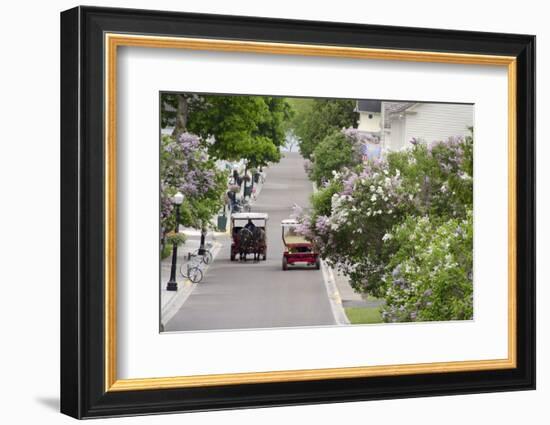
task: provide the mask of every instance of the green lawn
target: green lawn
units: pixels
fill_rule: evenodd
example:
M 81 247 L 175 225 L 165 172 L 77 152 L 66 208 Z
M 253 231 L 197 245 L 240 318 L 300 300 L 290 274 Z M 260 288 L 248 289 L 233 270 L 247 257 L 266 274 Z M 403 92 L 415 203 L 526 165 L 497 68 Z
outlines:
M 172 254 L 172 245 L 170 244 L 166 244 L 163 251 L 161 253 L 161 260 L 166 258 Z
M 382 319 L 380 309 L 380 307 L 349 307 L 345 308 L 345 312 L 351 324 L 363 324 L 382 323 Z

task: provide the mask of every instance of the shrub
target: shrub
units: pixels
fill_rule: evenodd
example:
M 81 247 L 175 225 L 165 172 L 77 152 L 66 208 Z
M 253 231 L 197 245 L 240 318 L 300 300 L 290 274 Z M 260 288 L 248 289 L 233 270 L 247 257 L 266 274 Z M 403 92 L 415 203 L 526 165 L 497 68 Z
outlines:
M 473 204 L 472 157 L 472 137 L 463 139 L 454 138 L 429 145 L 416 141 L 408 150 L 388 153 L 386 159 L 368 162 L 350 169 L 345 168 L 334 174 L 331 180 L 312 199 L 313 208 L 310 213 L 301 217 L 301 232 L 316 244 L 322 256 L 332 266 L 337 268 L 347 276 L 355 289 L 376 297 L 385 297 L 389 283 L 387 279 L 387 267 L 399 247 L 394 244 L 385 243 L 384 236 L 391 233 L 394 228 L 407 220 L 427 216 L 431 222 L 442 224 L 447 221 L 465 219 Z
M 471 209 L 464 219 L 452 219 L 442 222 L 426 217 L 409 217 L 383 237 L 386 245 L 390 246 L 393 254 L 386 265 L 383 280 L 386 284 L 385 300 L 386 304 L 382 311 L 383 320 L 388 322 L 473 319 L 473 237 L 472 214 Z
M 322 140 L 316 147 L 313 153 L 314 161 L 309 174 L 311 179 L 319 185 L 331 179 L 334 171 L 338 171 L 345 167 L 351 167 L 360 163 L 360 158 L 355 151 L 352 140 L 347 137 L 339 130 L 331 133 Z

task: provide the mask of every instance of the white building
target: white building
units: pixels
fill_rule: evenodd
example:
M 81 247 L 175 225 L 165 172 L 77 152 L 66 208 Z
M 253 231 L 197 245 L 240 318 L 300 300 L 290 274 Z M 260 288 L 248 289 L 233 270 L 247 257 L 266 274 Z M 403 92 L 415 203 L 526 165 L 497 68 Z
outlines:
M 473 127 L 474 113 L 473 105 L 469 104 L 426 103 L 410 102 L 394 102 L 363 100 L 358 100 L 356 110 L 359 114 L 358 129 L 380 137 L 383 149 L 398 150 L 408 146 L 411 139 L 418 138 L 429 143 L 435 141 L 445 140 L 453 136 L 467 136 L 470 132 L 469 128 Z
M 358 130 L 368 132 L 374 135 L 380 135 L 382 128 L 382 101 L 372 100 L 357 100 L 356 112 L 359 112 Z
M 407 103 L 383 102 L 384 120 L 384 146 L 388 149 L 397 150 L 406 147 L 412 138 L 419 138 L 428 143 L 445 140 L 454 136 L 467 136 L 474 123 L 474 112 L 473 105 L 469 104 L 423 103 Z

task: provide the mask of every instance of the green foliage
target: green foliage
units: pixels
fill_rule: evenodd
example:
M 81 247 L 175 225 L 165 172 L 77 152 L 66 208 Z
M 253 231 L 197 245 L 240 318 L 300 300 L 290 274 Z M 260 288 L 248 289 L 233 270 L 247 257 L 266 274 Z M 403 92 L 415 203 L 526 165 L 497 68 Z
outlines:
M 260 137 L 264 137 L 278 148 L 285 144 L 285 137 L 287 130 L 287 123 L 290 121 L 294 114 L 293 110 L 285 98 L 264 96 L 262 98 L 267 106 L 269 113 L 262 116 L 263 120 L 258 123 L 258 129 L 255 135 Z
M 407 150 L 387 153 L 387 158 L 337 172 L 330 182 L 312 197 L 312 210 L 301 218 L 301 233 L 313 241 L 324 259 L 347 276 L 355 289 L 372 296 L 386 299 L 385 321 L 462 319 L 471 317 L 471 301 L 468 288 L 472 263 L 471 229 L 465 220 L 470 220 L 473 202 L 472 157 L 473 139 L 469 137 L 427 145 L 418 143 Z M 422 281 L 423 294 L 427 289 L 426 285 L 435 285 L 431 289 L 438 299 L 429 300 L 430 304 L 413 304 L 419 301 L 412 296 L 410 303 L 405 299 L 406 291 L 417 290 L 417 282 L 398 293 L 393 275 L 408 266 L 405 282 Z M 426 234 L 422 244 L 405 244 L 405 239 L 412 237 L 413 224 L 419 228 L 414 232 Z M 452 269 L 442 269 L 441 257 L 442 253 L 454 255 L 449 259 Z M 468 237 L 451 236 L 453 231 Z M 406 261 L 414 261 L 417 268 L 413 270 L 413 264 Z M 452 251 L 444 252 L 441 247 Z M 432 270 L 441 271 L 434 275 Z
M 383 310 L 384 320 L 392 322 L 399 321 L 464 320 L 473 319 L 473 229 L 471 209 L 463 220 L 451 219 L 443 222 L 426 217 L 409 217 L 402 223 L 396 226 L 386 237 L 388 247 L 392 254 L 388 259 L 383 280 L 387 283 L 386 304 Z
M 310 111 L 313 103 L 313 99 L 307 98 L 285 98 L 286 102 L 291 110 L 292 111 L 290 119 L 286 121 L 285 126 L 285 132 L 293 130 L 304 118 Z
M 161 247 L 161 252 L 160 256 L 161 260 L 166 258 L 171 255 L 172 249 L 172 245 L 165 244 L 165 245 Z
M 387 160 L 390 172 L 400 169 L 403 191 L 415 197 L 410 206 L 415 210 L 415 214 L 426 214 L 451 217 L 464 216 L 467 210 L 472 207 L 473 199 L 472 193 L 473 189 L 473 137 L 469 137 L 462 139 L 452 138 L 444 142 L 434 143 L 429 146 L 425 144 L 419 144 L 408 150 L 388 153 Z
M 167 235 L 166 240 L 166 241 L 169 246 L 173 246 L 175 243 L 178 247 L 179 246 L 183 245 L 186 241 L 187 238 L 186 238 L 185 234 L 181 233 L 176 233 L 172 232 Z
M 258 130 L 258 123 L 264 120 L 264 115 L 268 114 L 268 107 L 262 98 L 257 96 L 203 96 L 203 101 L 195 108 L 189 111 L 188 131 L 198 135 L 205 141 L 212 138 L 216 140 L 208 146 L 209 154 L 213 157 L 221 159 L 238 160 L 242 158 L 242 152 L 248 150 L 250 145 L 254 143 L 254 135 Z
M 338 171 L 345 167 L 350 167 L 360 164 L 360 156 L 355 152 L 352 141 L 341 133 L 341 131 L 336 130 L 328 135 L 315 147 L 313 155 L 315 160 L 312 166 L 310 178 L 319 185 L 323 182 L 330 180 L 333 176 L 333 172 Z
M 188 131 L 200 136 L 202 140 L 208 141 L 208 151 L 211 157 L 219 159 L 235 160 L 246 159 L 251 165 L 256 167 L 279 161 L 280 157 L 279 147 L 285 144 L 285 122 L 291 117 L 292 112 L 290 107 L 283 98 L 264 96 L 212 96 L 201 96 L 201 101 L 190 106 L 187 124 Z
M 217 170 L 214 176 L 214 186 L 200 194 L 200 196 L 193 196 L 186 199 L 181 207 L 181 224 L 185 226 L 199 229 L 212 227 L 211 220 L 212 216 L 219 212 L 224 205 L 224 197 L 227 186 L 228 172 Z
M 311 199 L 312 209 L 315 215 L 315 219 L 318 216 L 329 216 L 331 213 L 331 204 L 333 196 L 342 190 L 342 182 L 338 179 L 331 179 L 326 186 L 322 187 L 316 192 L 312 195 Z
M 242 144 L 240 154 L 242 158 L 247 160 L 247 167 L 251 167 L 256 168 L 256 167 L 265 166 L 270 162 L 279 162 L 281 157 L 279 147 L 274 144 L 271 140 L 263 136 L 255 136 L 254 139 Z
M 351 100 L 323 99 L 293 99 L 290 103 L 293 108 L 295 113 L 290 125 L 294 134 L 300 139 L 300 152 L 306 159 L 311 159 L 316 146 L 327 136 L 337 130 L 350 127 L 357 127 L 358 114 L 354 111 L 355 107 L 355 101 Z

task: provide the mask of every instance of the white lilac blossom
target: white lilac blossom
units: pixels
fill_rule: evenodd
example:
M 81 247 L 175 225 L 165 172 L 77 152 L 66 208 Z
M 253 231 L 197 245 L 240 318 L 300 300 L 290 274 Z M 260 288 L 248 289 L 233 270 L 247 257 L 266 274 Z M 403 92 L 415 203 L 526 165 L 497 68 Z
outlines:
M 331 190 L 331 196 L 326 197 L 321 211 L 313 210 L 303 215 L 303 231 L 317 246 L 323 258 L 343 272 L 355 289 L 386 299 L 384 315 L 386 321 L 436 320 L 439 311 L 444 311 L 452 317 L 467 318 L 471 315 L 470 293 L 471 279 L 471 221 L 461 222 L 472 207 L 472 159 L 471 139 L 452 138 L 446 141 L 436 142 L 429 145 L 419 142 L 400 152 L 390 152 L 379 161 L 368 161 L 353 169 L 343 169 L 337 172 L 323 190 Z M 430 282 L 445 282 L 445 272 L 452 276 L 451 283 L 460 287 L 453 292 L 434 290 Z M 449 293 L 453 296 L 447 300 L 453 306 L 450 310 L 438 310 L 438 296 Z M 394 279 L 391 272 L 398 265 L 403 275 Z M 424 295 L 429 289 L 435 294 L 427 301 Z M 451 254 L 456 250 L 462 250 L 460 255 Z

